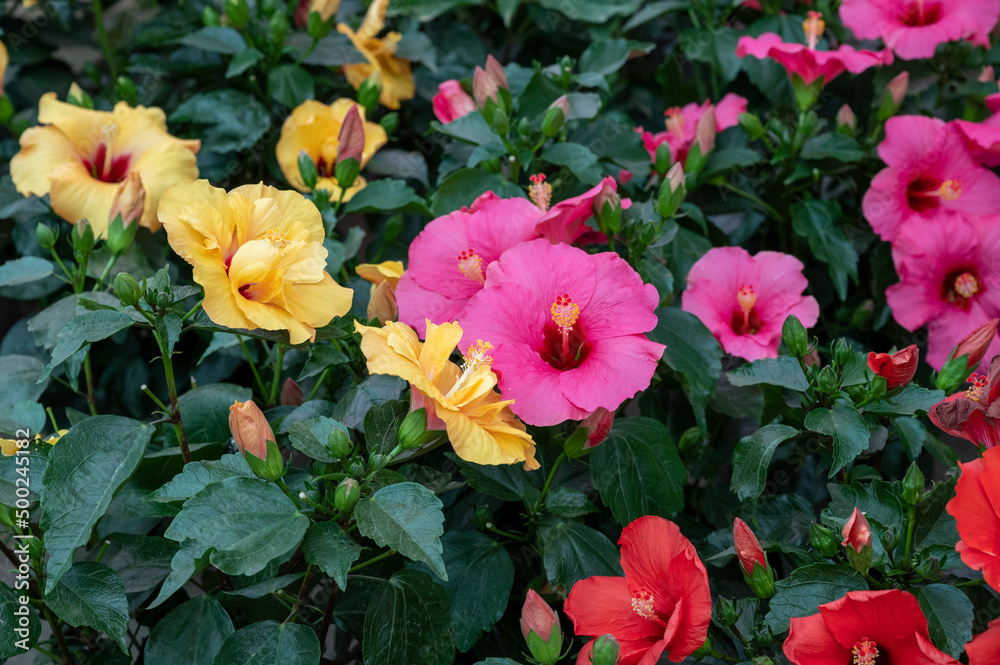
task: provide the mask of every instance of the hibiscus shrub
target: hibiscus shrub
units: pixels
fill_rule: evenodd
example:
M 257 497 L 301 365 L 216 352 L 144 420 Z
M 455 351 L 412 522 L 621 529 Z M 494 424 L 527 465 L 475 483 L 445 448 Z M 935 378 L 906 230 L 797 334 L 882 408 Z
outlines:
M 190 665 L 507 665 L 704 663 L 708 665 L 991 665 L 1000 662 L 1000 120 L 994 40 L 1000 0 L 188 0 L 180 2 L 9 0 L 0 17 L 0 116 L 4 170 L 0 184 L 0 552 L 0 658 L 15 663 Z

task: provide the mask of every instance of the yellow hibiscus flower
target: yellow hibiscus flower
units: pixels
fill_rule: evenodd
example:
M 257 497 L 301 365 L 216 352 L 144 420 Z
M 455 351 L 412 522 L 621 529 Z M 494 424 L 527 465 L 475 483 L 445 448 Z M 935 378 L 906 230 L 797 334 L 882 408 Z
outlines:
M 302 192 L 310 191 L 300 175 L 298 164 L 299 153 L 304 150 L 316 164 L 319 178 L 314 189 L 329 191 L 331 200 L 337 201 L 340 196 L 340 187 L 333 176 L 339 149 L 339 136 L 345 117 L 352 107 L 356 107 L 363 121 L 365 116 L 364 108 L 349 99 L 338 99 L 330 106 L 314 100 L 309 100 L 295 108 L 283 124 L 280 138 L 276 147 L 276 157 L 283 174 L 293 187 Z M 364 145 L 360 166 L 363 168 L 379 148 L 387 143 L 386 130 L 378 123 L 364 122 Z M 367 183 L 359 176 L 344 195 L 343 200 L 347 201 Z
M 18 449 L 17 440 L 5 439 L 0 439 L 0 453 L 4 456 L 12 456 L 16 454 Z M 69 429 L 60 429 L 54 434 L 44 439 L 44 442 L 51 445 L 56 443 L 59 439 L 67 433 Z M 43 440 L 39 434 L 35 436 L 35 443 Z
M 404 271 L 403 263 L 399 261 L 385 261 L 378 264 L 359 264 L 355 270 L 357 275 L 363 279 L 372 283 L 374 288 L 384 282 L 389 282 L 390 286 L 395 290 Z
M 160 108 L 130 107 L 122 101 L 111 112 L 90 110 L 58 101 L 54 93 L 47 93 L 40 99 L 38 119 L 42 125 L 28 129 L 20 137 L 20 150 L 10 162 L 10 173 L 18 192 L 24 195 L 50 196 L 51 205 L 56 214 L 72 224 L 85 218 L 99 238 L 106 234 L 112 204 L 121 182 L 132 172 L 138 172 L 146 192 L 144 211 L 140 224 L 154 231 L 160 228 L 156 215 L 157 203 L 163 192 L 176 183 L 199 177 L 196 157 L 201 141 L 177 139 L 167 132 L 165 115 Z
M 337 284 L 325 270 L 327 251 L 322 244 L 325 234 L 320 214 L 314 205 L 297 192 L 283 191 L 262 184 L 241 186 L 228 193 L 201 180 L 174 186 L 161 197 L 158 214 L 174 251 L 193 266 L 193 278 L 205 289 L 204 310 L 213 322 L 230 328 L 287 330 L 292 345 L 315 339 L 316 330 L 350 310 L 353 291 Z
M 362 23 L 356 32 L 345 24 L 337 24 L 337 30 L 350 38 L 355 47 L 364 55 L 368 63 L 343 65 L 343 70 L 350 85 L 358 90 L 364 81 L 373 77 L 381 84 L 380 102 L 389 109 L 399 109 L 401 101 L 412 99 L 415 94 L 415 86 L 409 61 L 395 56 L 401 36 L 398 32 L 390 32 L 383 38 L 376 37 L 383 29 L 389 0 L 374 0 L 370 6 Z
M 523 462 L 526 470 L 540 468 L 534 456 L 536 448 L 531 437 L 509 408 L 512 401 L 504 401 L 494 389 L 498 379 L 490 367 L 490 359 L 486 354 L 490 346 L 484 343 L 470 349 L 462 369 L 448 359 L 463 335 L 459 324 L 449 323 L 438 326 L 428 321 L 425 344 L 420 342 L 414 330 L 405 324 L 389 322 L 382 328 L 368 327 L 355 322 L 355 329 L 362 334 L 361 348 L 367 359 L 367 368 L 371 374 L 387 374 L 399 377 L 410 383 L 415 397 L 413 409 L 426 404 L 430 420 L 434 416 L 442 421 L 456 453 L 463 459 L 477 464 L 496 465 Z

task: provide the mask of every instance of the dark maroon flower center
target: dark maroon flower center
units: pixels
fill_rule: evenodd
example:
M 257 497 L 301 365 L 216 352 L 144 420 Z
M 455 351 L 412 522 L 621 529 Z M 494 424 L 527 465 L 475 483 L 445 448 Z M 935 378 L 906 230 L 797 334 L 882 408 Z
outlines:
M 899 18 L 900 22 L 904 25 L 912 27 L 917 27 L 931 25 L 940 21 L 942 17 L 942 3 L 928 0 L 912 0 L 901 12 Z
M 587 340 L 582 328 L 579 324 L 575 326 L 568 332 L 567 337 L 566 353 L 564 355 L 563 336 L 559 326 L 550 321 L 545 324 L 542 348 L 539 351 L 540 356 L 552 367 L 558 370 L 570 370 L 579 367 L 589 355 L 592 349 L 591 345 Z
M 84 159 L 83 163 L 92 177 L 102 182 L 119 183 L 123 181 L 128 174 L 131 156 L 127 155 L 110 156 L 107 144 L 102 142 L 97 148 L 93 159 Z

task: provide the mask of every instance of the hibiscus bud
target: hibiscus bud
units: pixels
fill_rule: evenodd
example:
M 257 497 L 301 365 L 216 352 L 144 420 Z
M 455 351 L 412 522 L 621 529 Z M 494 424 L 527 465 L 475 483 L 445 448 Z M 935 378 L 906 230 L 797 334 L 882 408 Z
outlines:
M 310 13 L 315 12 L 319 14 L 322 21 L 326 22 L 332 18 L 337 14 L 341 0 L 310 0 L 309 5 L 309 9 Z
M 884 122 L 898 112 L 903 103 L 908 89 L 909 81 L 909 73 L 905 71 L 895 77 L 888 83 L 884 92 L 878 113 L 878 118 L 880 122 Z
M 258 406 L 252 401 L 243 402 L 235 401 L 230 408 L 229 421 L 230 429 L 239 450 L 245 457 L 248 453 L 262 460 L 267 459 L 267 441 L 274 441 L 275 437 L 270 425 Z
M 665 141 L 657 147 L 654 158 L 654 168 L 657 173 L 661 175 L 665 174 L 671 166 L 671 151 L 668 143 Z
M 927 556 L 923 558 L 914 566 L 914 571 L 922 578 L 926 581 L 936 581 L 940 579 L 941 575 L 941 570 L 940 561 L 935 557 L 931 556 Z M 926 555 L 926 549 L 921 556 Z
M 849 105 L 845 104 L 839 110 L 836 117 L 836 123 L 837 131 L 851 137 L 855 136 L 857 128 L 857 117 Z
M 288 377 L 282 387 L 280 395 L 280 404 L 283 406 L 292 406 L 294 407 L 301 406 L 304 400 L 303 390 L 298 383 L 290 377 Z
M 869 352 L 867 361 L 869 368 L 877 375 L 885 378 L 888 391 L 904 386 L 911 382 L 915 374 L 919 359 L 919 350 L 915 344 L 893 354 Z
M 473 78 L 473 96 L 479 108 L 485 108 L 487 99 L 496 102 L 498 85 L 488 77 L 484 69 L 477 66 L 474 71 Z
M 815 523 L 811 523 L 810 528 L 809 537 L 810 543 L 821 555 L 827 558 L 834 558 L 839 551 L 839 545 L 837 540 L 829 528 L 821 524 Z
M 334 501 L 334 505 L 336 509 L 343 513 L 349 513 L 354 509 L 360 498 L 360 487 L 357 481 L 353 478 L 347 478 L 339 483 L 335 491 Z
M 220 16 L 217 10 L 210 6 L 206 6 L 202 13 L 202 19 L 204 27 L 218 27 L 221 23 Z
M 343 120 L 338 137 L 337 163 L 351 158 L 361 163 L 365 145 L 365 135 L 364 122 L 356 104 L 350 107 Z
M 926 485 L 926 478 L 915 461 L 910 466 L 906 475 L 903 481 L 903 490 L 902 495 L 905 501 L 911 505 L 916 505 L 922 499 Z
M 250 454 L 245 456 L 248 465 L 254 473 L 259 478 L 273 482 L 280 480 L 283 476 L 285 472 L 285 466 L 284 461 L 276 443 L 272 440 L 266 441 L 266 450 L 264 459 L 261 459 L 254 455 Z
M 562 127 L 569 113 L 569 104 L 567 95 L 562 95 L 550 105 L 545 114 L 543 121 L 543 132 L 545 136 L 550 138 L 556 135 Z
M 378 320 L 383 325 L 388 322 L 396 321 L 398 317 L 398 308 L 394 288 L 390 282 L 385 281 L 373 287 L 370 298 L 367 310 L 367 315 L 370 321 Z
M 594 199 L 593 204 L 594 213 L 598 223 L 598 227 L 608 236 L 614 236 L 621 229 L 622 211 L 622 204 L 615 185 L 606 183 Z
M 586 418 L 581 423 L 581 427 L 586 428 L 587 436 L 585 444 L 582 449 L 586 450 L 595 447 L 604 441 L 607 437 L 613 425 L 615 413 L 603 407 L 599 407 L 596 411 Z
M 75 225 L 73 230 L 70 234 L 70 241 L 74 252 L 74 256 L 78 263 L 82 263 L 94 248 L 95 238 L 93 230 L 89 222 L 85 219 L 80 219 Z
M 314 188 L 318 179 L 318 172 L 316 164 L 312 157 L 308 154 L 306 150 L 302 149 L 299 153 L 297 160 L 299 173 L 306 187 L 311 190 Z
M 521 612 L 520 626 L 530 652 L 536 662 L 542 665 L 552 665 L 559 660 L 563 640 L 558 616 L 544 600 L 533 590 L 529 590 Z
M 832 349 L 832 356 L 835 363 L 839 366 L 843 366 L 850 361 L 854 354 L 853 351 L 853 346 L 843 338 L 838 338 L 834 343 Z
M 67 102 L 81 108 L 92 109 L 94 108 L 92 99 L 76 82 L 72 83 L 67 95 Z
M 290 27 L 288 20 L 283 12 L 274 12 L 269 19 L 269 26 L 272 45 L 281 46 L 284 42 Z
M 475 100 L 465 91 L 457 80 L 448 80 L 438 85 L 438 92 L 432 100 L 434 113 L 438 120 L 443 123 L 449 123 L 477 109 Z
M 658 194 L 657 203 L 657 213 L 664 219 L 670 218 L 676 213 L 686 196 L 686 188 L 684 167 L 679 163 L 675 163 L 667 172 Z
M 847 557 L 854 568 L 863 575 L 867 574 L 871 564 L 873 552 L 871 528 L 867 520 L 860 510 L 856 507 L 842 530 L 843 541 L 842 546 L 846 548 Z
M 808 336 L 806 330 L 800 320 L 795 315 L 790 315 L 785 320 L 782 327 L 782 340 L 792 355 L 798 358 L 804 357 L 808 350 Z
M 489 54 L 486 61 L 485 71 L 488 76 L 494 81 L 498 87 L 509 91 L 509 84 L 503 67 L 496 58 Z
M 748 137 L 752 140 L 757 140 L 764 136 L 765 131 L 759 117 L 754 113 L 744 112 L 739 115 L 738 122 L 741 128 Z
M 970 370 L 979 365 L 987 352 L 990 345 L 996 337 L 998 326 L 1000 319 L 993 319 L 976 329 L 960 341 L 952 355 L 955 359 L 967 354 L 966 369 Z
M 610 634 L 606 634 L 599 637 L 594 641 L 590 656 L 590 663 L 593 665 L 616 665 L 618 661 L 619 651 L 619 644 L 616 638 Z
M 410 450 L 418 448 L 428 442 L 427 431 L 426 427 L 427 423 L 427 414 L 425 408 L 419 408 L 408 413 L 399 427 L 398 434 L 398 438 L 400 442 L 405 450 Z M 432 434 L 433 438 L 437 438 L 437 434 Z
M 692 164 L 692 154 L 689 152 L 687 163 L 688 170 L 694 170 L 698 171 L 704 159 L 715 146 L 717 131 L 717 126 L 714 108 L 710 107 L 702 116 L 698 121 L 696 129 L 695 139 L 695 143 L 698 148 L 700 153 L 700 157 L 695 164 Z
M 774 574 L 767 562 L 766 556 L 756 537 L 746 523 L 738 517 L 734 523 L 734 542 L 745 580 L 758 598 L 767 599 L 774 595 Z
M 114 293 L 124 307 L 133 306 L 138 303 L 141 297 L 141 289 L 137 281 L 129 273 L 121 272 L 115 278 L 113 283 L 114 287 Z
M 246 0 L 226 0 L 224 9 L 226 17 L 229 19 L 229 23 L 233 28 L 240 29 L 246 25 L 249 17 L 249 9 Z
M 378 106 L 382 87 L 378 79 L 370 77 L 363 82 L 357 93 L 357 100 L 360 105 L 365 108 L 366 112 L 371 115 Z
M 371 454 L 368 461 L 369 468 L 372 472 L 376 472 L 384 468 L 388 461 L 387 457 L 383 454 L 379 453 Z
M 43 222 L 39 222 L 36 227 L 36 239 L 38 243 L 43 249 L 50 250 L 54 248 L 57 238 L 56 232 Z
M 327 443 L 327 448 L 332 456 L 339 459 L 343 459 L 350 455 L 353 445 L 347 433 L 340 428 L 334 427 L 328 436 Z
M 727 627 L 735 624 L 739 617 L 739 613 L 731 600 L 720 596 L 716 606 L 716 614 L 720 622 Z

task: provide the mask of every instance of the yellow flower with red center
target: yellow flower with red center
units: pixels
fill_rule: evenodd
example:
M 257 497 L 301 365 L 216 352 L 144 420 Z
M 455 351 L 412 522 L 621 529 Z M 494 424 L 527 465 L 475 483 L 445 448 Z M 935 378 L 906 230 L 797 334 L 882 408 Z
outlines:
M 110 112 L 91 110 L 58 101 L 54 93 L 47 93 L 40 99 L 38 116 L 41 126 L 28 129 L 20 137 L 20 150 L 10 162 L 10 174 L 17 189 L 22 195 L 50 196 L 50 203 L 56 214 L 72 224 L 86 218 L 98 238 L 106 235 L 112 204 L 120 185 L 130 173 L 137 172 L 145 189 L 144 212 L 138 223 L 154 231 L 160 228 L 156 215 L 157 202 L 164 191 L 178 182 L 189 181 L 198 177 L 196 157 L 201 141 L 177 139 L 167 132 L 165 115 L 160 108 L 131 107 L 121 101 Z
M 455 452 L 464 460 L 479 464 L 496 465 L 523 462 L 526 470 L 540 468 L 535 456 L 535 444 L 523 425 L 510 410 L 511 400 L 503 400 L 494 389 L 497 384 L 497 375 L 490 369 L 489 343 L 481 343 L 470 348 L 462 368 L 448 360 L 464 333 L 458 324 L 448 323 L 438 326 L 427 321 L 426 343 L 421 343 L 414 330 L 405 324 L 389 322 L 382 329 L 354 323 L 356 331 L 362 334 L 361 348 L 367 359 L 367 368 L 371 374 L 387 374 L 399 377 L 409 382 L 413 390 L 413 408 L 427 405 L 429 421 L 434 417 L 442 421 Z
M 353 291 L 337 284 L 325 270 L 327 251 L 322 244 L 325 234 L 320 214 L 314 205 L 297 192 L 283 191 L 260 184 L 239 187 L 228 193 L 201 180 L 177 185 L 166 192 L 159 203 L 159 220 L 166 228 L 169 243 L 176 253 L 193 266 L 193 279 L 205 288 L 203 308 L 213 322 L 230 328 L 247 329 L 287 330 L 292 345 L 315 339 L 316 330 L 350 310 Z
M 367 79 L 372 78 L 381 85 L 380 103 L 391 109 L 399 109 L 401 101 L 412 99 L 415 94 L 415 86 L 409 62 L 395 55 L 401 36 L 398 32 L 389 32 L 382 38 L 376 37 L 383 29 L 389 0 L 374 0 L 370 6 L 362 23 L 356 32 L 345 24 L 337 24 L 337 30 L 348 37 L 365 58 L 367 63 L 343 65 L 343 71 L 348 81 L 357 91 Z
M 348 112 L 355 107 L 364 121 L 365 109 L 349 99 L 338 99 L 330 106 L 314 100 L 309 100 L 295 108 L 283 124 L 280 138 L 276 147 L 276 157 L 282 171 L 289 183 L 302 193 L 311 191 L 302 179 L 298 164 L 299 155 L 303 151 L 315 162 L 319 176 L 314 190 L 328 190 L 331 200 L 339 200 L 341 188 L 334 177 L 338 154 L 345 147 L 340 145 L 340 134 Z M 387 143 L 387 135 L 385 129 L 377 123 L 363 122 L 364 142 L 359 162 L 362 169 L 376 152 Z M 344 195 L 345 202 L 366 185 L 365 180 L 359 176 Z

